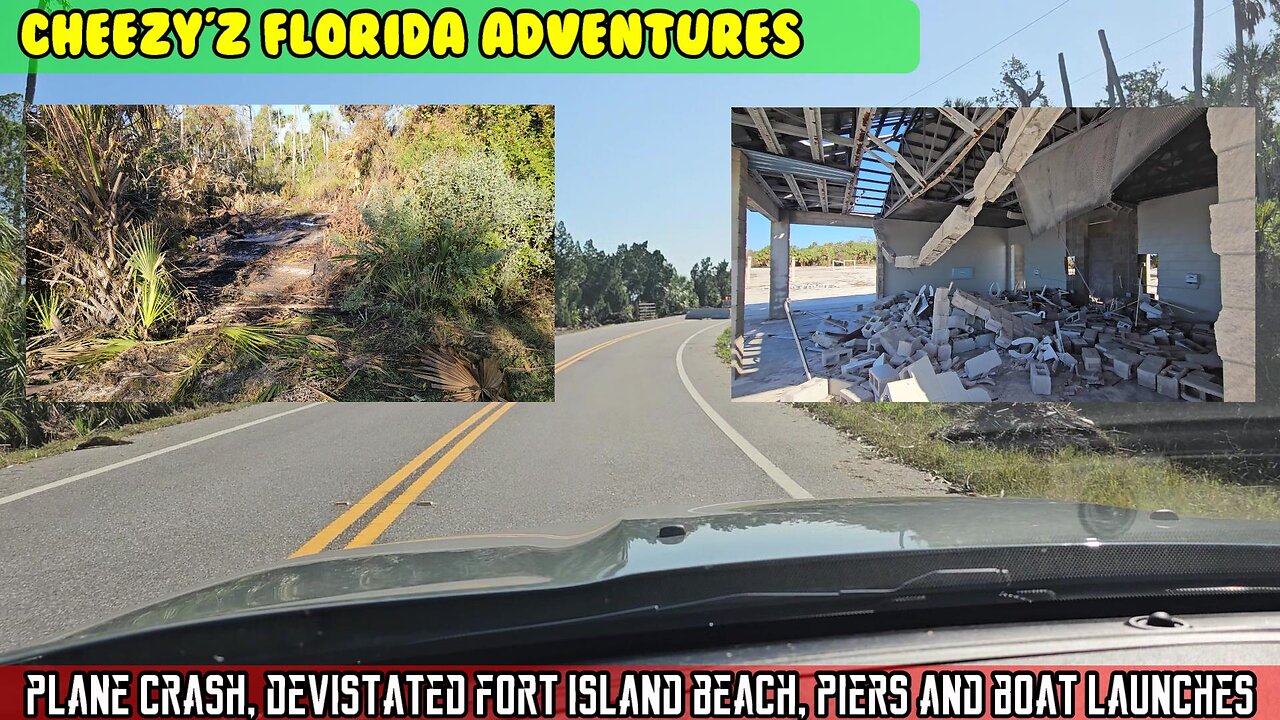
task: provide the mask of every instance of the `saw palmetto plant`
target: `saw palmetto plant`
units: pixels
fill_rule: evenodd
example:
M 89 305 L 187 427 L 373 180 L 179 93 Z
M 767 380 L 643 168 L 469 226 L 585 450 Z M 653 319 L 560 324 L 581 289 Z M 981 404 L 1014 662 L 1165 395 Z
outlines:
M 19 281 L 23 271 L 20 231 L 6 218 L 0 215 L 0 442 L 11 444 L 25 440 L 27 435 L 25 417 L 25 361 L 22 322 L 22 299 Z
M 45 333 L 61 333 L 63 325 L 61 318 L 64 298 L 56 289 L 45 292 L 33 292 L 28 297 L 31 317 L 35 324 Z
M 137 307 L 133 284 L 125 280 L 137 270 L 131 267 L 138 232 L 131 229 L 142 213 L 150 212 L 158 168 L 148 161 L 141 149 L 151 144 L 157 108 L 125 106 L 43 106 L 37 111 L 29 146 L 30 227 L 41 228 L 34 236 L 32 261 L 41 269 L 38 275 L 46 285 L 76 288 L 62 319 L 64 324 L 125 332 L 134 331 L 137 317 L 129 308 Z M 164 294 L 152 287 L 152 310 L 164 311 Z M 150 317 L 158 321 L 161 312 Z
M 142 339 L 149 339 L 155 327 L 177 316 L 180 289 L 168 270 L 162 240 L 153 226 L 147 225 L 132 231 L 127 241 L 130 275 L 133 285 L 134 305 L 137 330 Z

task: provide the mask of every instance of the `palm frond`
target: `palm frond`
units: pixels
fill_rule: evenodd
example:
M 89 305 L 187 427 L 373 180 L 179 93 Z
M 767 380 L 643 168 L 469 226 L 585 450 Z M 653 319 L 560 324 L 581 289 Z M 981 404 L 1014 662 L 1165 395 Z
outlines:
M 28 303 L 31 309 L 32 317 L 38 326 L 45 332 L 61 332 L 63 325 L 61 317 L 64 298 L 57 290 L 51 290 L 45 293 L 32 292 L 28 297 Z
M 265 362 L 269 353 L 275 352 L 286 353 L 298 350 L 309 338 L 298 335 L 291 331 L 295 323 L 288 321 L 283 322 L 253 325 L 226 325 L 219 328 L 218 333 L 229 342 L 232 348 L 261 362 Z
M 452 350 L 427 347 L 422 350 L 423 367 L 406 370 L 412 375 L 427 381 L 433 388 L 442 392 L 450 400 L 460 402 L 476 402 L 486 398 L 493 400 L 503 400 L 503 374 L 496 358 L 484 358 L 477 367 Z

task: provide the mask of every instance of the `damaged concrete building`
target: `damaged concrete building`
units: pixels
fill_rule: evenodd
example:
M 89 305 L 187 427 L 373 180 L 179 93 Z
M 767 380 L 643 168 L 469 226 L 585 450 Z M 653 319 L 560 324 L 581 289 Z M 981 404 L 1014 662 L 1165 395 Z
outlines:
M 1254 401 L 1256 243 L 1255 234 L 1256 117 L 1249 108 L 739 108 L 732 111 L 734 399 L 793 401 Z M 816 313 L 793 309 L 790 298 L 792 228 L 801 224 L 873 229 L 878 254 L 873 295 L 855 294 Z M 751 269 L 747 249 L 747 213 L 753 210 L 770 220 L 769 268 Z M 748 307 L 744 295 L 749 272 L 769 272 L 769 302 Z

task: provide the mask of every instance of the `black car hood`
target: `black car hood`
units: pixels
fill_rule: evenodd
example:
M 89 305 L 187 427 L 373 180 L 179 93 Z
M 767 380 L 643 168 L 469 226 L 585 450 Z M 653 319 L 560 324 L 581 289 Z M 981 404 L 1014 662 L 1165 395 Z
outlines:
M 657 518 L 625 519 L 597 529 L 561 535 L 505 535 L 399 543 L 314 555 L 174 597 L 72 635 L 82 639 L 248 611 L 407 595 L 480 593 L 497 590 L 576 585 L 623 576 L 737 563 L 959 548 L 1043 545 L 1099 545 L 1123 543 L 1186 543 L 1264 545 L 1280 544 L 1280 524 L 1179 518 L 1175 515 L 1049 500 L 944 498 L 827 500 L 732 504 L 702 508 Z

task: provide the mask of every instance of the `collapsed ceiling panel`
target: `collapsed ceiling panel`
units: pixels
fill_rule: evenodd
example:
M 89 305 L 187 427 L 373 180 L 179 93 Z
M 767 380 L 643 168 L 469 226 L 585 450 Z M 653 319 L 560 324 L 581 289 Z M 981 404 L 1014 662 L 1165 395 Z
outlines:
M 1201 108 L 1143 108 L 1108 114 L 1076 135 L 1037 153 L 1022 169 L 1014 183 L 1021 209 L 1032 235 L 1036 236 L 1065 221 L 1111 202 L 1114 190 L 1159 149 L 1206 112 Z

